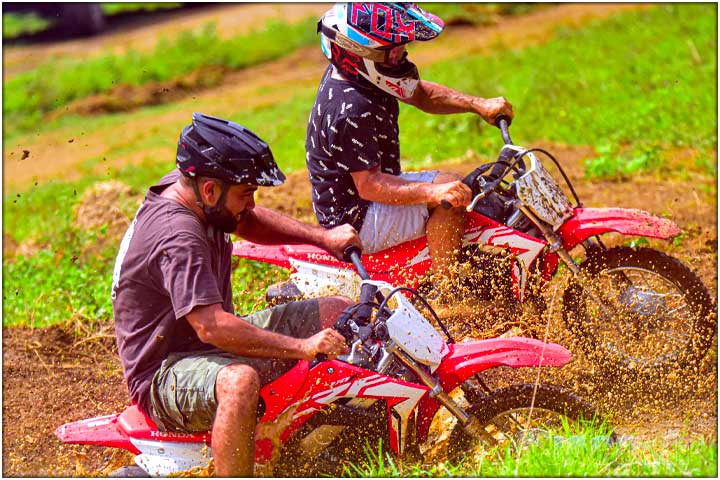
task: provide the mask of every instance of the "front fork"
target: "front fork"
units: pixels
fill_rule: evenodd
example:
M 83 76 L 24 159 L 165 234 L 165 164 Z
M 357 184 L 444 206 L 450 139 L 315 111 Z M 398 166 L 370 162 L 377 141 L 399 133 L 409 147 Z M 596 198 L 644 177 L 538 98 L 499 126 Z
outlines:
M 537 217 L 528 207 L 520 203 L 517 208 L 532 221 L 541 231 L 549 245 L 549 252 L 557 254 L 561 261 L 568 267 L 583 290 L 595 303 L 599 307 L 603 314 L 607 316 L 612 314 L 606 306 L 606 301 L 595 293 L 595 289 L 591 288 L 590 284 L 585 277 L 577 263 L 563 246 L 562 238 Z
M 432 376 L 421 367 L 394 343 L 386 347 L 386 351 L 394 355 L 405 365 L 417 375 L 426 386 L 430 388 L 429 396 L 437 401 L 442 405 L 446 407 L 448 411 L 456 417 L 458 421 L 469 434 L 476 438 L 482 438 L 486 440 L 492 440 L 492 437 L 484 430 L 475 416 L 468 413 L 444 391 L 438 379 Z

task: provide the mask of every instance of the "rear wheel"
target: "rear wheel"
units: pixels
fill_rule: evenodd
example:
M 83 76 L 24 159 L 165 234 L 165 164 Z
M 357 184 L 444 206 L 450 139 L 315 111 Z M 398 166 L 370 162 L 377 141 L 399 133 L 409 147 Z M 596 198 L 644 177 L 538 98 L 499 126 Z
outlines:
M 600 424 L 601 419 L 596 408 L 568 390 L 552 385 L 519 384 L 499 389 L 487 394 L 476 392 L 471 396 L 473 400 L 469 402 L 463 397 L 452 396 L 479 421 L 481 437 L 473 437 L 452 418 L 449 421 L 442 416 L 449 415 L 443 408 L 438 412 L 431 428 L 431 437 L 422 450 L 427 460 L 448 460 L 452 462 L 478 454 L 482 454 L 483 449 L 496 446 L 508 446 L 514 449 L 520 449 L 528 443 L 547 435 L 580 433 L 579 430 L 588 423 Z M 440 435 L 433 438 L 433 426 L 439 431 Z M 443 425 L 438 429 L 437 424 Z
M 589 296 L 579 284 L 572 284 L 564 293 L 563 317 L 571 330 L 577 336 L 584 351 L 603 366 L 629 371 L 662 371 L 672 366 L 685 367 L 702 359 L 712 342 L 717 323 L 716 317 L 712 315 L 713 303 L 703 283 L 690 269 L 678 260 L 658 251 L 648 248 L 619 247 L 593 254 L 580 268 L 589 281 L 593 294 Z

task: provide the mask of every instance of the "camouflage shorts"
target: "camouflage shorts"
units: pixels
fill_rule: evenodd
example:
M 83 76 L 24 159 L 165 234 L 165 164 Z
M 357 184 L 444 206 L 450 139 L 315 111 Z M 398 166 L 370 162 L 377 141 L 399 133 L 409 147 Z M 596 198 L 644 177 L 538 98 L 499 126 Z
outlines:
M 171 430 L 197 432 L 211 430 L 217 406 L 215 394 L 215 385 L 218 372 L 226 366 L 239 363 L 251 366 L 258 372 L 262 384 L 270 382 L 289 370 L 298 361 L 289 360 L 242 357 L 217 349 L 206 351 L 173 353 L 163 362 L 153 378 L 151 386 L 151 398 L 152 410 L 151 415 L 161 430 Z M 242 318 L 258 327 L 296 338 L 307 338 L 321 330 L 318 300 L 314 299 L 298 302 L 293 302 L 255 313 Z

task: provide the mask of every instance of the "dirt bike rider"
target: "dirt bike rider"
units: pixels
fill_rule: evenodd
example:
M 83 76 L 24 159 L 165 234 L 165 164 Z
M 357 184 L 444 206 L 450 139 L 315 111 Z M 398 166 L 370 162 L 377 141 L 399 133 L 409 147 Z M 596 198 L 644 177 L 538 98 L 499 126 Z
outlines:
M 434 171 L 401 173 L 397 99 L 432 114 L 475 113 L 492 125 L 500 114 L 512 118 L 512 105 L 502 97 L 486 99 L 467 95 L 442 85 L 420 79 L 416 66 L 407 59 L 406 45 L 414 40 L 428 41 L 440 34 L 444 27 L 443 21 L 412 3 L 338 3 L 327 12 L 318 23 L 322 49 L 330 63 L 321 81 L 307 128 L 306 145 L 306 161 L 312 186 L 312 199 L 318 222 L 327 228 L 348 223 L 358 230 L 366 253 L 371 253 L 427 234 L 433 269 L 440 279 L 447 276 L 461 244 L 465 221 L 464 207 L 471 201 L 471 192 L 458 174 Z M 437 208 L 444 199 L 455 208 Z
M 316 226 L 307 225 L 272 210 L 255 205 L 253 195 L 259 186 L 279 186 L 285 179 L 265 142 L 241 125 L 194 112 L 191 124 L 182 130 L 177 148 L 177 168 L 150 188 L 120 246 L 114 269 L 112 295 L 118 350 L 131 397 L 163 430 L 212 431 L 212 450 L 217 476 L 253 476 L 256 413 L 259 387 L 286 372 L 299 359 L 311 360 L 320 352 L 332 358 L 347 351 L 343 337 L 330 327 L 340 312 L 352 302 L 345 297 L 331 297 L 295 302 L 241 317 L 234 315 L 230 278 L 232 245 L 230 232 L 258 243 L 308 243 L 320 246 L 340 258 L 347 245 L 361 246 L 356 231 L 348 224 L 329 230 Z

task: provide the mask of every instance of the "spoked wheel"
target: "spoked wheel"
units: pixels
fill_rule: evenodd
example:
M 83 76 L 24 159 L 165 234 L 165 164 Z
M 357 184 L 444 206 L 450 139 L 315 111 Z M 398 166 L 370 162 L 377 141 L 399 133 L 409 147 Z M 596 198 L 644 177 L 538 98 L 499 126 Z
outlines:
M 431 426 L 430 439 L 422 449 L 425 459 L 430 461 L 447 460 L 454 462 L 476 455 L 481 455 L 484 449 L 507 446 L 517 451 L 530 443 L 546 436 L 569 433 L 580 433 L 573 430 L 589 423 L 600 423 L 601 419 L 595 407 L 569 391 L 553 385 L 541 384 L 536 386 L 532 384 L 522 384 L 503 388 L 487 394 L 476 392 L 473 402 L 468 402 L 463 395 L 455 391 L 453 396 L 466 410 L 478 419 L 480 427 L 480 436 L 474 437 L 462 428 L 452 416 L 443 409 L 439 411 Z
M 712 301 L 704 285 L 691 270 L 675 258 L 649 248 L 618 247 L 593 255 L 581 267 L 590 284 L 592 296 L 577 284 L 572 284 L 564 293 L 563 316 L 569 327 L 578 338 L 584 351 L 602 365 L 627 371 L 661 372 L 672 366 L 684 367 L 703 358 L 711 344 L 718 320 L 712 314 Z

